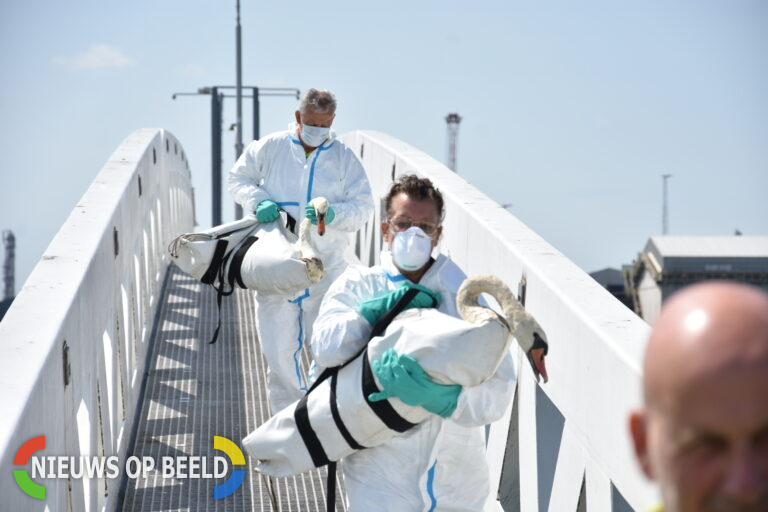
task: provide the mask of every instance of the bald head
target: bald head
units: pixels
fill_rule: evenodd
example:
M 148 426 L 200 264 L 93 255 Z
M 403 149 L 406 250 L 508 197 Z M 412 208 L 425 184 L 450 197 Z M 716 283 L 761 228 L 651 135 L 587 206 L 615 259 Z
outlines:
M 768 369 L 768 297 L 755 288 L 731 282 L 708 282 L 687 287 L 672 297 L 665 305 L 655 325 L 647 348 L 644 365 L 644 391 L 647 406 L 663 406 L 665 398 L 674 390 L 699 379 L 712 380 L 723 372 L 733 372 L 756 365 Z
M 666 303 L 654 327 L 646 352 L 643 377 L 645 408 L 631 415 L 630 425 L 637 455 L 646 474 L 660 483 L 666 511 L 739 511 L 768 510 L 768 296 L 753 287 L 729 282 L 708 282 L 684 288 Z

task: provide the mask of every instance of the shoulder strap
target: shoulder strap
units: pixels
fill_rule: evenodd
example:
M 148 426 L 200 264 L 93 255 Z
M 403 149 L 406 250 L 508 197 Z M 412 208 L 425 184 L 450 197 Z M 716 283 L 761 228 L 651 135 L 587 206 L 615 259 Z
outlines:
M 306 414 L 306 403 L 307 395 L 324 380 L 331 377 L 331 411 L 339 431 L 350 446 L 356 449 L 363 449 L 353 438 L 341 421 L 335 406 L 335 381 L 339 370 L 354 360 L 367 349 L 367 343 L 354 356 L 341 366 L 326 369 L 316 380 L 302 399 L 295 413 L 298 427 L 299 420 L 305 420 L 301 415 Z M 366 360 L 364 360 L 363 374 L 368 373 L 367 380 L 365 374 L 363 380 L 363 393 L 366 400 L 380 419 L 390 428 L 399 432 L 403 432 L 416 425 L 408 422 L 399 416 L 386 401 L 371 403 L 367 397 L 368 393 L 378 391 L 370 375 L 371 369 Z M 312 430 L 299 428 L 302 435 L 316 466 L 327 465 L 326 502 L 326 512 L 331 512 L 335 510 L 336 462 L 328 460 L 317 438 L 312 439 L 313 433 L 306 438 L 302 430 Z M 380 318 L 374 326 L 368 341 L 382 334 L 395 317 L 406 307 L 419 291 L 415 288 L 410 288 L 387 313 Z M 304 410 L 299 412 L 302 405 Z
M 296 234 L 296 227 L 297 223 L 296 219 L 292 216 L 286 211 L 286 222 L 285 226 L 291 233 Z
M 419 290 L 415 288 L 410 288 L 377 322 L 374 326 L 369 337 L 368 341 L 382 334 L 393 320 L 410 302 L 415 297 Z M 328 378 L 333 374 L 353 361 L 367 348 L 367 343 L 363 347 L 343 364 L 335 367 L 327 368 L 321 373 L 309 389 L 307 394 Z
M 405 309 L 405 308 L 418 293 L 420 291 L 416 288 L 409 288 L 406 292 L 391 309 L 384 314 L 377 322 L 374 326 L 368 341 L 382 334 L 397 315 Z M 363 351 L 365 349 L 361 349 L 359 353 Z
M 205 284 L 213 284 L 215 280 L 220 268 L 223 264 L 228 244 L 227 239 L 219 239 L 216 243 L 214 254 L 211 259 L 209 266 L 200 281 Z
M 228 271 L 228 281 L 231 287 L 239 286 L 241 288 L 245 289 L 246 287 L 242 279 L 241 271 L 242 263 L 247 252 L 250 248 L 259 238 L 255 235 L 251 235 L 241 245 L 232 256 Z

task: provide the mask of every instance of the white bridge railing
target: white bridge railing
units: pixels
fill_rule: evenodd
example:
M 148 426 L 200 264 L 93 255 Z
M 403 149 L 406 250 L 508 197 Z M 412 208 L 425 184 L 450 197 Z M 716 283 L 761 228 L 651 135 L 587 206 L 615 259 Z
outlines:
M 24 466 L 14 465 L 15 452 L 32 437 L 45 436 L 45 454 L 93 457 L 119 456 L 124 461 L 139 400 L 149 342 L 169 258 L 164 244 L 177 233 L 190 231 L 193 225 L 193 203 L 190 173 L 184 152 L 175 137 L 160 129 L 141 129 L 129 136 L 115 151 L 51 243 L 0 324 L 0 493 L 2 510 L 113 510 L 118 502 L 120 478 L 42 479 L 46 498 L 40 502 L 25 495 L 15 482 L 13 470 L 25 470 Z
M 537 386 L 527 362 L 518 365 L 519 377 L 514 404 L 504 418 L 490 427 L 488 449 L 493 485 L 499 485 L 496 509 L 546 512 L 646 510 L 656 500 L 656 489 L 645 480 L 634 460 L 627 428 L 627 413 L 640 402 L 640 378 L 642 354 L 649 331 L 648 325 L 623 305 L 562 254 L 499 205 L 436 160 L 397 139 L 381 133 L 360 130 L 341 137 L 363 160 L 376 198 L 383 198 L 396 176 L 411 173 L 430 178 L 444 195 L 446 214 L 440 250 L 450 256 L 468 275 L 493 273 L 524 297 L 525 305 L 545 329 L 551 346 L 547 363 L 551 381 Z M 356 253 L 365 264 L 376 263 L 381 246 L 379 230 L 383 207 L 381 203 L 373 221 L 357 234 Z

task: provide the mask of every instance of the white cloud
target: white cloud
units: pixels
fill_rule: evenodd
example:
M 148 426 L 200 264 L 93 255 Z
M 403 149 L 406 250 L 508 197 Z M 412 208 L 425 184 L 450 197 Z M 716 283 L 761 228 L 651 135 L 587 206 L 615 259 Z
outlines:
M 65 57 L 59 56 L 54 58 L 54 62 L 65 67 L 76 70 L 83 69 L 93 69 L 112 68 L 131 67 L 136 65 L 136 61 L 125 55 L 118 49 L 105 44 L 93 44 L 83 53 L 70 57 Z

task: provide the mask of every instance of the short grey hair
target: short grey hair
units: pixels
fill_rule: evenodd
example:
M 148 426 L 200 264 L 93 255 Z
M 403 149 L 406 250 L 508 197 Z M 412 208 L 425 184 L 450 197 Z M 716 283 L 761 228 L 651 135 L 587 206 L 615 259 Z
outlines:
M 337 104 L 335 96 L 330 90 L 319 90 L 311 88 L 306 90 L 301 97 L 299 105 L 299 111 L 303 114 L 307 114 L 307 108 L 311 106 L 313 112 L 320 113 L 335 112 Z

